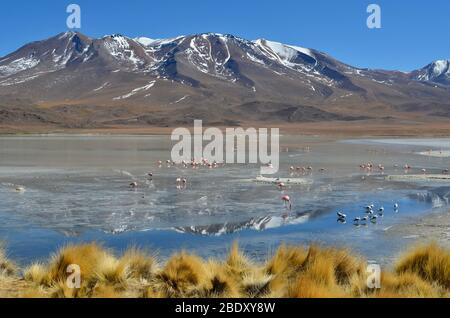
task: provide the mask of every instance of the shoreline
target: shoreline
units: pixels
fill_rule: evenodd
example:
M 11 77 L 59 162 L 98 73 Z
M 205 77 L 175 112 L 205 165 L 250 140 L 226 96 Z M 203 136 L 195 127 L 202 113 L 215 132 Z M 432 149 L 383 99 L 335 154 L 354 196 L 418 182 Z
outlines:
M 385 233 L 388 237 L 396 238 L 400 237 L 404 239 L 411 239 L 413 244 L 420 242 L 424 242 L 434 241 L 443 247 L 450 248 L 450 211 L 441 211 L 437 212 L 431 212 L 425 216 L 417 217 L 412 217 L 408 219 L 402 224 L 396 224 L 389 228 Z
M 252 127 L 279 128 L 281 133 L 286 135 L 325 136 L 338 138 L 349 137 L 433 137 L 446 137 L 450 136 L 450 122 L 419 122 L 397 123 L 387 123 L 375 121 L 358 121 L 354 122 L 336 121 L 331 122 L 285 123 L 245 122 L 242 125 L 230 127 L 222 125 L 213 126 L 222 130 L 229 128 L 247 128 Z M 0 125 L 0 135 L 9 136 L 36 135 L 130 135 L 134 136 L 139 135 L 170 135 L 174 129 L 182 126 L 192 131 L 193 127 L 193 123 L 184 125 L 170 127 L 158 126 L 116 126 L 85 128 L 67 128 L 55 126 L 37 125 Z M 205 124 L 204 129 L 212 126 Z
M 418 152 L 417 154 L 424 156 L 440 158 L 449 158 L 450 156 L 450 150 L 444 150 L 436 151 L 438 150 L 434 150 L 430 151 Z
M 385 176 L 386 180 L 393 181 L 439 181 L 443 182 L 450 181 L 450 174 L 409 174 L 411 175 L 406 174 L 404 175 L 393 175 Z

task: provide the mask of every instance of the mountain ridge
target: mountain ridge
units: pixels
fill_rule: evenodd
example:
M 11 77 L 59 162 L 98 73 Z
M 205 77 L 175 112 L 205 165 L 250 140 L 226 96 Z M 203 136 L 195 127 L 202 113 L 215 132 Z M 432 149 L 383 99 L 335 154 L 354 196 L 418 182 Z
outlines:
M 420 120 L 424 115 L 450 119 L 450 73 L 448 60 L 438 60 L 411 72 L 366 69 L 354 67 L 317 50 L 261 39 L 250 41 L 230 34 L 206 33 L 183 36 L 168 39 L 132 38 L 117 34 L 94 38 L 75 32 L 65 32 L 44 40 L 29 43 L 0 59 L 0 124 L 10 121 L 67 127 L 104 127 L 110 125 L 172 126 L 187 123 L 194 119 L 202 119 L 207 123 L 231 123 L 238 125 L 248 122 L 294 123 L 324 121 L 352 121 L 389 118 L 400 121 Z

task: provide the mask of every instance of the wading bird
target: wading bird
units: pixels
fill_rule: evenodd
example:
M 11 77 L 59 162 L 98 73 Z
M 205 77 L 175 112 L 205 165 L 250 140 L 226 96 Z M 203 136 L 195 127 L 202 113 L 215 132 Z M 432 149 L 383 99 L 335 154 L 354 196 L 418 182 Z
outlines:
M 283 182 L 279 182 L 277 185 L 280 190 L 283 190 L 285 188 L 285 184 Z
M 21 186 L 19 186 L 15 188 L 15 191 L 18 192 L 22 193 L 25 192 L 25 188 Z
M 342 212 L 337 212 L 337 216 L 340 218 L 344 218 L 344 220 L 347 216 Z
M 132 189 L 136 189 L 138 187 L 138 183 L 137 182 L 134 182 L 130 183 L 129 187 Z
M 292 202 L 289 196 L 287 195 L 286 195 L 281 198 L 281 199 L 284 203 L 285 207 L 289 208 L 290 211 L 292 208 Z

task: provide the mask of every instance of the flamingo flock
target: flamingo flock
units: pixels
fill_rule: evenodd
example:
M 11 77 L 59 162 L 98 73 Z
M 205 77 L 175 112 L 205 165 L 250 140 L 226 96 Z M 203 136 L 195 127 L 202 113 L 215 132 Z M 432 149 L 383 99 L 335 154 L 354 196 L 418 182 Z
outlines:
M 171 160 L 166 160 L 165 163 L 168 168 L 177 166 L 186 169 L 190 168 L 195 169 L 203 168 L 214 169 L 225 166 L 225 164 L 214 161 L 210 162 L 207 158 L 202 158 L 198 160 L 194 159 L 187 161 L 175 162 Z M 385 209 L 382 205 L 376 209 L 374 204 L 370 204 L 365 207 L 365 215 L 355 217 L 352 224 L 359 225 L 364 225 L 369 222 L 373 223 L 377 223 L 378 219 L 384 217 Z M 377 171 L 383 175 L 387 167 L 383 163 L 375 164 L 372 162 L 366 162 L 359 165 L 359 169 L 367 173 L 371 173 Z M 315 170 L 312 165 L 298 166 L 289 166 L 290 175 L 311 175 Z M 281 201 L 286 209 L 290 211 L 293 207 L 293 202 L 290 195 L 282 193 Z M 180 176 L 175 179 L 175 184 L 177 189 L 187 189 L 188 179 Z M 396 164 L 392 165 L 394 169 L 403 168 L 406 174 L 414 168 L 410 164 L 406 163 L 402 165 Z M 337 222 L 346 224 L 348 217 L 342 210 L 337 213 Z M 282 182 L 277 182 L 276 186 L 279 190 L 284 192 L 287 188 L 286 184 Z M 133 182 L 129 185 L 131 189 L 138 189 L 138 182 Z M 326 173 L 329 169 L 321 167 L 316 170 L 321 173 Z M 400 204 L 396 203 L 393 206 L 393 211 L 398 212 Z M 157 166 L 161 168 L 164 164 L 162 160 L 157 160 Z M 151 181 L 153 178 L 153 172 L 148 172 L 147 176 Z M 450 174 L 450 169 L 443 169 L 442 174 Z M 424 168 L 418 168 L 425 175 L 428 171 Z M 311 151 L 309 147 L 304 149 L 307 152 Z M 270 163 L 265 167 L 273 167 Z M 290 151 L 286 147 L 286 152 Z
M 375 206 L 374 204 L 370 204 L 365 207 L 365 216 L 358 216 L 353 219 L 353 223 L 355 226 L 366 225 L 369 220 L 372 223 L 377 223 L 378 219 L 384 217 L 385 212 L 385 208 L 381 205 L 375 212 Z M 343 213 L 345 212 L 341 211 L 337 212 L 337 222 L 345 224 L 347 220 L 347 215 Z M 394 213 L 398 213 L 399 209 L 399 205 L 398 203 L 394 203 L 393 207 L 393 211 Z
M 312 174 L 314 170 L 312 166 L 299 166 L 293 167 L 295 166 L 290 166 L 289 171 L 290 169 L 290 175 L 292 176 L 297 175 L 301 175 L 303 176 Z M 322 167 L 317 170 L 322 173 L 323 173 L 327 171 L 327 169 Z
M 214 161 L 210 162 L 207 158 L 202 158 L 198 160 L 193 159 L 189 161 L 184 160 L 180 162 L 176 162 L 171 160 L 166 160 L 165 163 L 168 168 L 175 167 L 180 167 L 186 169 L 190 168 L 195 169 L 203 168 L 214 169 L 226 166 L 225 164 Z M 183 177 L 177 177 L 175 180 L 175 184 L 177 189 L 186 189 L 188 182 L 187 178 Z M 138 182 L 134 181 L 129 184 L 129 188 L 134 190 L 140 187 L 139 186 Z M 153 181 L 154 173 L 149 171 L 146 175 L 149 181 Z M 159 168 L 162 168 L 164 163 L 161 159 L 155 162 Z
M 369 162 L 370 163 L 363 163 L 359 165 L 359 168 L 364 171 L 368 173 L 371 173 L 377 170 L 381 173 L 384 173 L 385 169 L 385 165 L 379 164 L 375 166 L 373 163 Z M 414 168 L 409 164 L 407 163 L 402 166 L 403 170 L 404 168 L 404 173 L 407 174 L 411 172 Z M 416 168 L 416 171 L 420 171 L 424 175 L 428 173 L 428 169 L 424 168 Z M 443 174 L 450 174 L 450 169 L 444 169 L 440 172 Z M 396 169 L 397 169 L 401 166 L 399 164 L 395 164 L 392 166 Z

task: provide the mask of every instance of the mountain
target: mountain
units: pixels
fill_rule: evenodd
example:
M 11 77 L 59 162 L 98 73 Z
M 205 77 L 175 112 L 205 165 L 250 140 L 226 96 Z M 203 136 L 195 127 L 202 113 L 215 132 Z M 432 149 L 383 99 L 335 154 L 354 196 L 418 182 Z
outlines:
M 67 128 L 94 128 L 128 126 L 136 127 L 190 125 L 194 119 L 203 119 L 206 125 L 242 125 L 256 122 L 277 124 L 332 121 L 418 121 L 435 116 L 442 120 L 450 119 L 450 94 L 449 61 L 436 61 L 421 69 L 408 73 L 394 71 L 362 69 L 345 64 L 320 51 L 275 42 L 262 39 L 251 41 L 234 36 L 209 33 L 177 37 L 169 39 L 131 38 L 117 34 L 95 39 L 76 32 L 66 32 L 45 40 L 31 43 L 0 59 L 0 125 L 38 125 Z
M 432 83 L 439 84 L 449 87 L 450 85 L 450 60 L 438 60 L 428 65 L 422 69 L 414 72 L 413 78 L 420 81 Z

